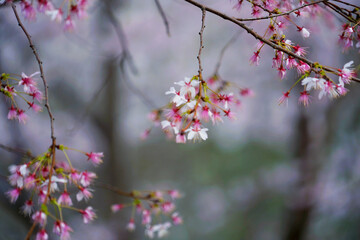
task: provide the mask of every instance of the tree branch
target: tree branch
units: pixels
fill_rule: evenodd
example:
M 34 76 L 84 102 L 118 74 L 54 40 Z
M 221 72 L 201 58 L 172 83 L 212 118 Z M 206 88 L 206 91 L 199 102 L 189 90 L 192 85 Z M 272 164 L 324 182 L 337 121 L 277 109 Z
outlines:
M 202 22 L 201 28 L 199 33 L 200 39 L 200 44 L 199 51 L 197 56 L 199 67 L 198 72 L 200 82 L 202 79 L 203 81 L 202 75 L 202 71 L 203 71 L 201 63 L 201 57 L 202 49 L 204 48 L 203 43 L 203 34 L 205 27 L 205 19 L 206 13 L 205 8 L 201 8 L 202 12 L 202 18 L 201 22 Z
M 15 148 L 1 144 L 0 143 L 0 148 L 4 149 L 6 151 L 22 155 L 23 156 L 25 156 L 33 159 L 34 158 L 36 157 L 32 155 L 30 151 L 27 151 L 23 149 Z
M 19 26 L 20 26 L 27 38 L 29 43 L 29 47 L 31 48 L 36 59 L 37 60 L 40 72 L 44 87 L 45 99 L 45 107 L 47 110 L 50 119 L 51 135 L 52 140 L 55 141 L 56 138 L 54 134 L 54 122 L 55 118 L 54 118 L 49 104 L 48 93 L 48 86 L 44 73 L 42 64 L 43 64 L 35 47 L 33 43 L 30 35 L 27 31 L 25 27 L 20 19 L 16 9 L 16 7 L 14 3 L 12 3 L 11 6 L 17 20 Z
M 328 1 L 330 0 L 320 0 L 318 1 L 313 2 L 306 4 L 305 4 L 297 8 L 295 8 L 290 11 L 282 13 L 270 15 L 268 16 L 256 18 L 235 18 L 239 21 L 254 21 L 268 19 L 277 17 L 281 16 L 288 15 L 303 8 L 313 5 L 324 2 Z
M 238 33 L 232 37 L 222 49 L 220 53 L 219 59 L 215 67 L 214 75 L 217 75 L 221 66 L 222 60 L 225 53 L 225 52 L 230 45 L 235 42 L 238 37 L 239 37 L 239 33 Z
M 303 62 L 306 63 L 313 68 L 317 65 L 313 62 L 303 57 L 301 57 L 290 51 L 279 46 L 265 38 L 261 36 L 251 29 L 251 28 L 237 20 L 237 19 L 229 16 L 223 13 L 208 7 L 192 0 L 183 0 L 201 9 L 203 9 L 216 15 L 237 25 L 245 30 L 251 35 L 255 38 L 261 41 L 272 48 L 278 50 Z M 327 71 L 336 75 L 338 75 L 337 71 L 336 71 L 331 68 L 324 66 L 323 65 L 322 69 Z M 360 82 L 360 78 L 353 77 L 350 79 L 356 82 Z
M 166 15 L 159 1 L 160 0 L 155 0 L 155 3 L 160 14 L 163 20 L 165 27 L 167 35 L 170 37 L 170 30 L 169 23 L 167 19 Z

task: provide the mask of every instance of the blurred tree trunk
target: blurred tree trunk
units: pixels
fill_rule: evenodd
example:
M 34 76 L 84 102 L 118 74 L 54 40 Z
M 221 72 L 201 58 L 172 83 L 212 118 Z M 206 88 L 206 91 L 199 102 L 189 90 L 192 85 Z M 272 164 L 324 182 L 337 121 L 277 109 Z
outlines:
M 310 149 L 311 141 L 311 137 L 309 133 L 309 120 L 302 109 L 299 115 L 297 122 L 295 142 L 296 147 L 294 156 L 297 166 L 298 176 L 299 176 L 295 192 L 291 197 L 291 205 L 289 209 L 287 209 L 287 218 L 285 230 L 284 240 L 300 240 L 304 238 L 312 209 L 312 189 L 316 172 L 313 163 L 313 156 Z

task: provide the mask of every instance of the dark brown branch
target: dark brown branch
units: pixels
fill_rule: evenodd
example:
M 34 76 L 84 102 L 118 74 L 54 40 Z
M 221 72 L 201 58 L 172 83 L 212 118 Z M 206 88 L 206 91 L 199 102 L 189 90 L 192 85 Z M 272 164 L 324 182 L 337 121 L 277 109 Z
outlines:
M 167 19 L 166 15 L 159 1 L 160 0 L 155 0 L 155 3 L 159 12 L 164 23 L 167 35 L 170 37 L 170 30 L 169 23 Z
M 201 9 L 203 9 L 216 15 L 237 25 L 245 30 L 251 35 L 255 38 L 261 41 L 272 48 L 278 50 L 303 62 L 306 63 L 313 68 L 317 65 L 313 62 L 303 57 L 301 57 L 290 51 L 264 38 L 251 29 L 251 28 L 237 20 L 236 19 L 216 10 L 212 9 L 192 0 L 184 0 L 187 2 Z M 331 68 L 322 65 L 322 69 L 327 71 L 336 75 L 338 75 L 337 71 L 336 71 Z M 358 82 L 360 82 L 360 78 L 352 77 L 351 80 Z
M 277 17 L 281 16 L 288 15 L 303 8 L 313 5 L 324 2 L 328 1 L 330 0 L 319 0 L 321 1 L 310 2 L 312 3 L 305 4 L 297 8 L 295 8 L 290 11 L 282 13 L 277 14 L 273 14 L 268 16 L 256 18 L 235 18 L 239 21 L 254 21 L 268 19 Z
M 203 80 L 202 75 L 202 71 L 203 71 L 201 63 L 201 57 L 202 49 L 204 48 L 203 43 L 203 34 L 205 27 L 205 19 L 206 13 L 205 8 L 201 8 L 202 12 L 202 18 L 201 22 L 202 22 L 201 28 L 199 34 L 200 40 L 200 44 L 199 51 L 197 57 L 199 66 L 198 73 L 199 79 L 200 81 Z

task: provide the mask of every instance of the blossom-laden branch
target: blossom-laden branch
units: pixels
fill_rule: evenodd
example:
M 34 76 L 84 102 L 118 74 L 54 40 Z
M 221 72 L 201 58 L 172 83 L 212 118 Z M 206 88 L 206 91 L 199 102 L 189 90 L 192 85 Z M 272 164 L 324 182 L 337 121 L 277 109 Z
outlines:
M 254 18 L 235 18 L 239 21 L 255 21 L 262 20 L 279 17 L 282 16 L 289 15 L 294 12 L 298 11 L 309 6 L 317 4 L 328 1 L 330 0 L 318 0 L 320 1 L 311 2 L 300 6 L 291 10 L 286 12 L 280 13 L 278 9 L 275 9 L 274 12 L 276 14 L 272 14 L 272 12 L 269 13 L 269 16 L 260 17 Z
M 155 126 L 161 125 L 162 128 L 169 137 L 175 136 L 176 143 L 186 143 L 187 140 L 199 141 L 208 139 L 207 128 L 203 127 L 203 122 L 211 121 L 215 124 L 223 121 L 221 114 L 230 119 L 235 119 L 235 115 L 230 108 L 230 106 L 238 107 L 242 104 L 237 95 L 242 96 L 251 96 L 251 91 L 246 88 L 239 88 L 235 85 L 223 80 L 215 73 L 206 82 L 203 77 L 203 69 L 201 59 L 202 51 L 204 47 L 203 38 L 204 33 L 206 12 L 205 8 L 201 8 L 202 12 L 201 19 L 201 25 L 199 33 L 199 50 L 197 55 L 198 65 L 198 74 L 191 78 L 187 78 L 183 81 L 175 82 L 175 84 L 181 86 L 178 92 L 173 86 L 164 94 L 173 96 L 170 103 L 164 107 L 155 110 L 150 114 L 150 118 L 154 123 Z M 220 56 L 219 61 L 216 72 L 220 66 L 222 56 L 227 47 L 226 45 Z M 238 93 L 229 92 L 230 87 L 239 89 Z M 151 127 L 142 135 L 146 137 L 150 133 Z
M 245 30 L 251 35 L 262 43 L 267 45 L 274 49 L 284 53 L 294 58 L 307 64 L 312 68 L 317 69 L 321 69 L 339 76 L 339 72 L 334 68 L 320 65 L 319 63 L 313 62 L 303 57 L 295 52 L 290 51 L 286 44 L 282 44 L 284 41 L 284 39 L 267 39 L 261 36 L 249 27 L 246 25 L 240 22 L 235 18 L 229 16 L 214 9 L 208 7 L 192 0 L 184 0 L 187 2 L 201 9 L 205 9 L 205 10 L 214 14 L 226 20 L 230 21 L 234 23 Z M 353 76 L 349 79 L 360 83 L 360 79 Z M 277 37 L 279 36 L 274 36 Z
M 131 216 L 126 228 L 130 231 L 134 231 L 136 227 L 135 215 L 138 215 L 141 219 L 141 224 L 145 226 L 145 235 L 150 238 L 156 237 L 161 238 L 167 235 L 169 228 L 173 225 L 178 225 L 183 223 L 182 218 L 176 210 L 175 200 L 181 197 L 181 194 L 176 190 L 139 191 L 124 192 L 108 184 L 97 182 L 96 186 L 109 190 L 119 195 L 134 199 L 129 203 L 123 203 L 113 204 L 111 207 L 112 212 L 115 213 L 125 208 L 132 208 Z M 164 216 L 165 217 L 171 220 L 163 221 Z M 162 221 L 158 222 L 160 218 Z
M 25 34 L 39 67 L 41 78 L 43 81 L 45 96 L 45 104 L 50 120 L 51 137 L 52 141 L 48 151 L 20 165 L 13 165 L 9 167 L 10 175 L 9 180 L 14 189 L 9 190 L 7 194 L 11 202 L 16 202 L 23 189 L 32 192 L 30 199 L 28 199 L 23 207 L 23 214 L 32 216 L 34 223 L 24 239 L 29 240 L 38 224 L 42 228 L 37 234 L 36 239 L 42 240 L 48 239 L 48 235 L 45 229 L 48 217 L 53 218 L 55 222 L 53 231 L 63 239 L 68 239 L 72 230 L 65 222 L 62 216 L 63 209 L 69 209 L 79 212 L 83 217 L 85 224 L 97 217 L 90 206 L 83 210 L 72 207 L 72 202 L 68 188 L 73 184 L 79 191 L 76 195 L 77 201 L 88 200 L 92 195 L 92 191 L 89 187 L 92 181 L 96 176 L 94 172 L 80 171 L 72 167 L 71 161 L 67 154 L 66 150 L 74 150 L 83 154 L 96 166 L 102 162 L 103 153 L 88 153 L 61 145 L 57 145 L 54 129 L 54 118 L 50 107 L 48 93 L 48 84 L 46 80 L 43 68 L 43 63 L 33 43 L 30 35 L 23 24 L 17 12 L 15 4 L 13 2 L 11 6 L 19 26 Z M 14 99 L 14 96 L 18 95 L 34 109 L 36 105 L 25 99 L 27 95 L 40 101 L 42 96 L 36 87 L 36 83 L 33 78 L 37 73 L 28 76 L 23 73 L 20 80 L 9 74 L 1 74 L 1 92 L 12 100 L 12 106 L 8 115 L 8 119 L 17 118 L 21 121 L 25 122 L 25 116 L 23 110 L 19 110 L 17 103 Z M 62 151 L 68 163 L 56 161 L 56 150 Z M 24 92 L 14 90 L 16 86 L 9 81 L 18 81 L 18 85 L 24 85 Z M 58 210 L 55 215 L 48 210 L 48 204 L 55 206 L 53 207 Z M 61 190 L 57 185 L 62 185 L 62 193 L 57 196 L 56 192 Z M 38 206 L 38 210 L 36 211 L 36 206 L 34 198 L 37 198 Z M 25 4 L 26 0 L 21 2 Z
M 47 239 L 48 234 L 45 230 L 49 217 L 55 221 L 53 231 L 63 239 L 68 239 L 69 235 L 72 230 L 70 226 L 66 224 L 63 218 L 63 210 L 69 210 L 74 211 L 80 214 L 83 218 L 84 224 L 92 221 L 96 216 L 92 207 L 89 206 L 84 209 L 75 208 L 71 196 L 74 195 L 78 202 L 90 200 L 93 191 L 90 186 L 96 177 L 95 173 L 84 170 L 82 171 L 73 167 L 72 162 L 68 155 L 68 151 L 75 151 L 82 154 L 97 167 L 102 161 L 103 154 L 92 152 L 88 153 L 75 149 L 61 145 L 56 145 L 55 149 L 63 153 L 65 161 L 54 161 L 54 154 L 52 154 L 53 149 L 51 147 L 48 151 L 36 156 L 22 150 L 15 151 L 22 154 L 29 159 L 20 165 L 12 165 L 9 167 L 10 175 L 8 179 L 10 184 L 13 188 L 6 193 L 12 203 L 16 202 L 22 192 L 27 191 L 31 193 L 30 198 L 26 200 L 21 210 L 24 215 L 31 216 L 33 223 L 25 239 L 30 239 L 37 224 L 41 228 L 37 235 L 36 239 Z M 49 206 L 53 206 L 56 212 L 50 211 Z M 14 149 L 6 147 L 5 150 L 10 151 L 14 151 Z M 51 162 L 55 162 L 54 166 Z
M 50 107 L 49 103 L 48 90 L 48 86 L 43 69 L 43 63 L 40 58 L 38 53 L 32 41 L 30 34 L 28 33 L 19 16 L 16 9 L 16 5 L 13 3 L 11 6 L 12 8 L 18 23 L 25 35 L 29 43 L 29 45 L 32 50 L 38 64 L 40 72 L 40 75 L 43 82 L 44 88 L 45 107 L 47 110 L 50 119 L 51 137 L 53 141 L 53 145 L 55 145 L 55 139 L 56 139 L 54 131 L 54 120 L 55 120 Z M 24 75 L 23 78 L 30 78 Z M 30 83 L 29 83 L 28 85 L 34 85 Z M 23 85 L 27 86 L 25 83 Z M 31 88 L 31 86 L 28 87 Z M 31 78 L 32 76 L 29 77 Z
M 174 134 L 177 143 L 184 143 L 188 140 L 204 140 L 208 138 L 207 129 L 202 126 L 202 121 L 206 122 L 211 119 L 213 123 L 223 121 L 220 115 L 222 111 L 225 117 L 235 119 L 234 114 L 230 109 L 230 104 L 240 105 L 240 100 L 231 92 L 225 92 L 228 86 L 235 86 L 220 78 L 217 73 L 218 67 L 214 75 L 205 81 L 202 75 L 201 53 L 203 48 L 203 33 L 205 26 L 204 21 L 206 12 L 212 13 L 235 24 L 259 41 L 257 48 L 250 60 L 252 65 L 259 65 L 261 51 L 265 45 L 275 49 L 275 56 L 272 61 L 273 68 L 277 69 L 280 78 L 284 79 L 287 71 L 294 68 L 298 71 L 300 77 L 293 85 L 279 100 L 279 104 L 286 102 L 295 86 L 299 84 L 303 85 L 304 91 L 300 92 L 299 102 L 307 106 L 309 102 L 309 92 L 314 89 L 319 91 L 319 99 L 326 95 L 332 99 L 348 92 L 344 85 L 360 81 L 353 69 L 353 61 L 349 62 L 341 69 L 323 65 L 312 61 L 305 57 L 306 52 L 304 47 L 296 45 L 283 34 L 286 24 L 293 25 L 304 38 L 310 37 L 310 31 L 295 22 L 290 14 L 294 12 L 296 16 L 313 15 L 322 11 L 317 5 L 321 3 L 327 4 L 327 0 L 308 3 L 301 3 L 299 7 L 295 7 L 288 1 L 247 1 L 252 5 L 254 20 L 269 19 L 270 23 L 264 34 L 261 35 L 238 19 L 230 16 L 192 0 L 184 0 L 199 8 L 202 13 L 200 36 L 200 47 L 197 57 L 199 65 L 198 74 L 192 77 L 175 83 L 181 87 L 179 92 L 173 86 L 165 95 L 173 95 L 171 103 L 164 107 L 155 110 L 149 115 L 155 126 L 160 125 L 169 136 Z M 345 23 L 340 39 L 345 49 L 353 45 L 353 39 L 357 39 L 360 48 L 360 29 L 357 24 Z M 240 88 L 239 96 L 252 96 L 252 91 L 246 88 Z M 338 83 L 331 79 L 327 74 L 334 74 L 339 78 Z M 263 18 L 259 17 L 261 10 L 268 13 L 269 17 Z M 237 6 L 238 10 L 244 1 L 238 0 Z M 148 129 L 143 136 L 149 135 L 151 129 Z

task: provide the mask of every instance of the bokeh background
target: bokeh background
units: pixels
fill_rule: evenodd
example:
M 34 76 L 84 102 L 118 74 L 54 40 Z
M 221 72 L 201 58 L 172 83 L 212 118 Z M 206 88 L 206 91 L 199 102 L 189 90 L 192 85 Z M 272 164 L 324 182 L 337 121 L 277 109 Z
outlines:
M 164 94 L 174 82 L 197 74 L 197 56 L 202 11 L 180 0 L 161 1 L 170 24 L 171 37 L 167 37 L 162 20 L 153 1 L 132 0 L 107 1 L 119 25 L 115 29 L 103 0 L 94 3 L 86 20 L 77 21 L 77 30 L 72 33 L 64 33 L 61 26 L 39 15 L 36 22 L 25 22 L 42 58 L 50 89 L 50 101 L 56 119 L 55 124 L 58 143 L 87 151 L 103 151 L 105 155 L 104 164 L 96 170 L 100 181 L 114 185 L 125 191 L 137 190 L 178 189 L 183 193 L 183 198 L 177 201 L 178 210 L 185 220 L 183 225 L 171 228 L 168 239 L 257 239 L 261 240 L 332 239 L 341 240 L 360 239 L 360 156 L 359 152 L 360 130 L 360 85 L 353 83 L 347 96 L 332 101 L 327 99 L 318 100 L 317 95 L 312 95 L 312 104 L 306 108 L 299 105 L 295 93 L 290 99 L 288 106 L 278 106 L 277 99 L 296 81 L 297 73 L 288 71 L 286 79 L 280 81 L 271 65 L 273 50 L 267 47 L 262 53 L 260 67 L 249 66 L 249 60 L 257 42 L 234 24 L 207 13 L 202 56 L 204 75 L 211 77 L 223 46 L 235 35 L 239 36 L 225 53 L 220 71 L 222 78 L 253 90 L 256 96 L 243 100 L 241 108 L 236 110 L 237 120 L 214 126 L 209 125 L 209 140 L 201 143 L 180 145 L 168 140 L 159 128 L 154 128 L 146 141 L 140 139 L 140 134 L 152 124 L 147 117 L 152 108 L 165 105 L 169 98 Z M 135 233 L 129 233 L 124 229 L 130 217 L 130 211 L 125 210 L 114 215 L 110 211 L 110 204 L 130 201 L 98 187 L 91 204 L 97 211 L 98 219 L 90 225 L 83 225 L 80 216 L 68 214 L 68 223 L 74 228 L 73 239 L 145 239 L 140 223 Z M 286 33 L 290 40 L 308 48 L 309 59 L 339 68 L 352 59 L 357 66 L 360 61 L 357 49 L 343 53 L 337 42 L 342 19 L 325 17 L 303 23 L 312 33 L 311 38 L 303 40 L 292 26 Z M 0 10 L 0 72 L 29 73 L 37 71 L 37 64 L 10 8 L 3 6 Z M 32 115 L 25 126 L 6 119 L 9 103 L 0 101 L 0 143 L 40 154 L 50 146 L 47 112 Z M 23 200 L 24 196 L 13 206 L 3 194 L 10 188 L 6 180 L 8 165 L 22 162 L 22 157 L 0 149 L 1 156 L 0 167 L 0 239 L 23 239 L 30 226 L 30 222 L 18 213 Z M 226 1 L 208 0 L 201 2 L 235 16 L 249 17 L 250 10 L 245 8 L 238 12 L 233 9 L 234 2 Z M 124 53 L 116 31 L 120 27 L 124 32 L 128 49 L 125 62 L 120 61 Z M 74 164 L 81 168 L 94 168 L 77 154 L 71 154 Z M 269 22 L 249 24 L 257 31 L 263 32 Z M 129 60 L 131 54 L 133 65 Z

